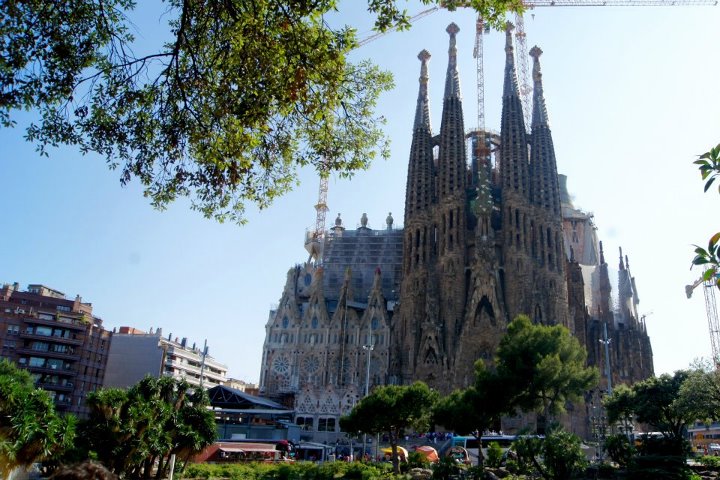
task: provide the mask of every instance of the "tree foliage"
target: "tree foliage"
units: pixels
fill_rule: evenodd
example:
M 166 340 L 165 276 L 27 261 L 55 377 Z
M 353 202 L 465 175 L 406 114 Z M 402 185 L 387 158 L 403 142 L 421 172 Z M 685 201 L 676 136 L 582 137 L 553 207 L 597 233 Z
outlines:
M 510 403 L 523 411 L 537 411 L 546 416 L 558 414 L 563 411 L 566 402 L 579 400 L 582 394 L 594 385 L 598 378 L 598 370 L 586 366 L 586 352 L 577 339 L 571 335 L 568 329 L 560 325 L 549 326 L 533 324 L 526 316 L 520 315 L 509 324 L 506 335 L 502 338 L 496 356 L 496 365 L 497 373 L 511 393 Z
M 607 437 L 605 441 L 604 447 L 611 459 L 622 468 L 626 468 L 630 465 L 632 460 L 636 453 L 634 445 L 626 435 L 620 434 L 615 434 Z
M 691 375 L 689 371 L 679 370 L 672 375 L 664 374 L 658 377 L 652 377 L 635 384 L 629 389 L 618 389 L 604 401 L 609 421 L 613 423 L 625 417 L 634 416 L 639 423 L 648 424 L 652 430 L 662 432 L 664 438 L 663 442 L 667 448 L 676 455 L 684 455 L 685 449 L 684 433 L 687 427 L 698 419 L 698 406 L 683 400 L 680 394 L 683 384 Z
M 720 420 L 720 373 L 713 364 L 706 362 L 697 362 L 693 367 L 685 381 L 682 384 L 680 388 L 678 398 L 675 403 L 678 407 L 685 411 L 692 411 L 696 420 L 706 421 L 708 423 Z
M 27 371 L 19 369 L 7 360 L 0 360 L 0 478 L 9 478 L 10 473 L 17 468 L 27 468 L 34 462 L 43 460 L 60 453 L 72 445 L 75 434 L 75 418 L 70 415 L 61 417 L 56 413 L 53 401 L 48 392 L 35 388 L 31 376 Z
M 704 267 L 703 280 L 707 281 L 712 279 L 720 290 L 720 231 L 711 236 L 708 242 L 707 249 L 696 245 L 695 254 L 692 264 Z M 694 162 L 698 167 L 702 179 L 705 183 L 703 191 L 707 192 L 718 178 L 720 178 L 720 144 L 702 155 Z M 720 193 L 720 181 L 718 187 L 718 193 Z
M 87 401 L 90 409 L 89 418 L 80 425 L 81 447 L 89 455 L 97 458 L 117 474 L 133 478 L 147 477 L 156 463 L 159 477 L 167 474 L 169 456 L 174 453 L 180 461 L 187 461 L 190 457 L 212 443 L 216 437 L 216 428 L 212 412 L 206 408 L 209 402 L 206 392 L 199 389 L 191 390 L 187 381 L 164 377 L 158 379 L 147 377 L 127 390 L 113 388 L 100 390 L 88 395 Z
M 387 434 L 391 445 L 394 470 L 399 474 L 399 466 L 397 458 L 397 449 L 398 441 L 404 434 L 405 430 L 426 431 L 429 425 L 433 408 L 439 397 L 438 393 L 430 388 L 424 382 L 417 382 L 406 386 L 390 385 L 377 387 L 352 410 L 349 415 L 340 418 L 340 426 L 344 432 L 374 434 Z
M 36 109 L 40 118 L 28 127 L 26 136 L 46 156 L 49 148 L 63 144 L 103 156 L 111 168 L 119 168 L 123 185 L 137 179 L 154 206 L 162 209 L 178 197 L 190 197 L 193 207 L 208 217 L 244 222 L 246 203 L 263 208 L 298 183 L 298 168 L 312 164 L 323 177 L 333 172 L 345 177 L 368 166 L 374 157 L 388 157 L 388 143 L 380 128 L 385 121 L 374 112 L 379 96 L 392 87 L 392 76 L 369 62 L 350 63 L 348 53 L 358 45 L 353 27 L 332 27 L 326 17 L 338 9 L 338 0 L 225 0 L 167 0 L 160 20 L 168 23 L 168 41 L 158 50 L 136 55 L 145 47 L 137 42 L 128 15 L 135 7 L 135 0 L 9 0 L 0 3 L 0 126 L 13 126 L 18 110 Z M 500 26 L 505 12 L 522 10 L 520 0 L 422 0 L 426 4 L 441 4 L 450 10 L 462 5 L 476 8 L 492 26 Z M 397 0 L 368 0 L 368 10 L 375 15 L 377 30 L 409 27 L 409 15 Z
M 433 416 L 434 423 L 441 425 L 450 430 L 461 435 L 474 435 L 479 441 L 483 431 L 491 428 L 495 423 L 500 421 L 501 415 L 514 411 L 508 393 L 511 391 L 498 376 L 485 368 L 484 360 L 478 360 L 475 364 L 475 380 L 473 385 L 463 390 L 457 390 L 440 400 L 434 409 Z M 482 466 L 484 460 L 482 450 L 479 450 L 478 461 L 478 466 Z
M 521 437 L 511 446 L 517 455 L 519 464 L 522 470 L 539 473 L 542 478 L 565 480 L 572 478 L 585 469 L 588 464 L 585 454 L 582 450 L 580 438 L 573 434 L 560 429 L 554 429 L 544 438 L 533 436 Z
M 635 421 L 636 404 L 635 391 L 627 385 L 621 384 L 614 388 L 610 396 L 603 399 L 603 403 L 607 410 L 609 424 L 621 424 L 625 431 L 631 431 Z

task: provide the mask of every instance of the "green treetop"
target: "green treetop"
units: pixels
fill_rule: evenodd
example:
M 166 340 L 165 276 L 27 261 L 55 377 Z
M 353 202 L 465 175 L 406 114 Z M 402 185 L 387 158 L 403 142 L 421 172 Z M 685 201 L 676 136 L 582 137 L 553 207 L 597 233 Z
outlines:
M 358 43 L 352 26 L 332 27 L 326 20 L 326 15 L 342 8 L 336 0 L 242 0 L 214 1 L 166 0 L 160 21 L 167 22 L 171 33 L 162 48 L 140 55 L 127 14 L 137 6 L 133 0 L 0 1 L 0 126 L 11 127 L 19 110 L 36 110 L 39 118 L 27 128 L 26 138 L 35 143 L 42 154 L 48 154 L 48 147 L 71 145 L 83 153 L 95 152 L 103 157 L 111 168 L 119 168 L 122 184 L 138 179 L 153 205 L 162 209 L 178 197 L 190 197 L 193 207 L 207 217 L 243 223 L 246 203 L 263 208 L 298 183 L 298 167 L 313 165 L 323 177 L 335 172 L 342 177 L 368 167 L 372 158 L 389 156 L 388 142 L 381 130 L 384 120 L 374 112 L 380 94 L 392 88 L 392 77 L 369 62 L 350 63 L 348 54 Z M 450 10 L 462 5 L 476 8 L 490 24 L 499 27 L 506 11 L 523 9 L 520 0 L 423 0 L 423 4 L 441 4 Z M 368 0 L 368 10 L 375 15 L 377 30 L 409 27 L 409 16 L 397 0 Z
M 378 434 L 387 434 L 391 445 L 393 466 L 396 474 L 399 474 L 397 446 L 405 431 L 409 429 L 416 431 L 426 431 L 429 426 L 433 408 L 438 399 L 438 393 L 420 381 L 407 386 L 390 385 L 377 387 L 354 408 L 349 415 L 340 418 L 340 425 L 343 431 L 355 433 Z
M 61 417 L 56 413 L 53 401 L 48 392 L 35 388 L 30 375 L 27 371 L 19 369 L 7 360 L 0 360 L 0 478 L 8 478 L 13 470 L 27 468 L 35 462 L 45 460 L 59 454 L 72 445 L 75 434 L 75 418 L 71 415 Z

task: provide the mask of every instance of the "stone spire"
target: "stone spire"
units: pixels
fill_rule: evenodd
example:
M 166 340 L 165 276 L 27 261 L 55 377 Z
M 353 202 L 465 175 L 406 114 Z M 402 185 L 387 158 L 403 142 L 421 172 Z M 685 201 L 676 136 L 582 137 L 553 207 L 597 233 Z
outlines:
M 619 261 L 618 284 L 618 291 L 620 310 L 626 321 L 632 321 L 631 319 L 637 319 L 637 314 L 636 307 L 639 302 L 635 290 L 634 279 L 630 274 L 627 256 L 623 257 L 622 247 L 619 247 Z M 633 320 L 633 327 L 635 323 Z
M 501 122 L 501 156 L 500 160 L 502 183 L 503 190 L 507 193 L 513 191 L 518 193 L 525 198 L 529 198 L 527 140 L 521 100 L 519 95 L 513 51 L 512 36 L 513 24 L 508 21 L 506 29 L 506 43 L 505 47 L 506 59 Z
M 530 54 L 533 58 L 533 75 L 534 85 L 530 167 L 531 189 L 531 197 L 534 204 L 538 205 L 553 215 L 553 220 L 562 222 L 561 213 L 560 189 L 557 171 L 557 166 L 552 135 L 550 129 L 543 91 L 542 76 L 539 60 L 542 50 L 536 46 L 530 50 Z
M 539 47 L 535 46 L 530 50 L 529 54 L 533 59 L 533 69 L 532 73 L 534 85 L 533 96 L 533 105 L 532 126 L 534 130 L 536 125 L 549 125 L 547 112 L 544 97 L 542 81 L 542 74 L 539 59 L 543 52 Z
M 417 101 L 414 129 L 423 128 L 431 129 L 430 124 L 430 114 L 428 90 L 429 76 L 427 63 L 431 56 L 431 55 L 427 50 L 423 50 L 417 55 L 421 62 L 421 71 L 419 81 L 420 86 Z
M 459 32 L 459 28 L 455 23 L 451 23 L 446 30 L 450 36 L 449 45 L 449 58 L 446 78 L 440 136 L 438 171 L 438 201 L 455 194 L 465 192 L 466 176 L 466 166 L 464 121 L 457 68 L 456 34 Z
M 512 42 L 512 31 L 514 30 L 514 26 L 509 20 L 506 24 L 506 43 L 505 45 L 506 61 L 504 76 L 503 97 L 506 97 L 512 95 L 519 97 L 519 90 L 517 80 L 514 57 L 514 48 Z
M 599 278 L 599 297 L 598 307 L 601 318 L 600 320 L 608 321 L 612 319 L 611 302 L 611 285 L 609 277 L 608 266 L 605 260 L 603 247 L 603 243 L 599 241 L 600 253 Z
M 409 225 L 411 221 L 418 213 L 427 212 L 434 200 L 433 177 L 434 173 L 432 135 L 430 121 L 428 91 L 428 79 L 427 63 L 431 55 L 427 50 L 422 50 L 418 56 L 421 62 L 421 72 L 419 80 L 419 90 L 408 169 L 405 208 L 405 225 Z
M 446 79 L 444 98 L 447 99 L 451 97 L 460 97 L 460 90 L 459 75 L 457 69 L 457 57 L 456 36 L 460 29 L 455 23 L 451 23 L 446 30 L 450 36 L 448 53 L 449 57 Z

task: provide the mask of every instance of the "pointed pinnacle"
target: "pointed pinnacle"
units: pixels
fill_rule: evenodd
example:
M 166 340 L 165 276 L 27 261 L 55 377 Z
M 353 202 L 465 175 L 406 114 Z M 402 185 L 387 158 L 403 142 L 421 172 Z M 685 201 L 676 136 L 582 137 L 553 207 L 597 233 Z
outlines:
M 538 46 L 534 46 L 529 52 L 529 55 L 534 58 L 533 71 L 533 81 L 537 82 L 541 80 L 542 75 L 539 62 L 539 58 L 543 52 Z
M 514 48 L 513 49 L 512 38 L 512 32 L 514 28 L 514 26 L 509 20 L 506 24 L 506 39 L 505 50 L 506 54 L 509 54 L 513 52 Z

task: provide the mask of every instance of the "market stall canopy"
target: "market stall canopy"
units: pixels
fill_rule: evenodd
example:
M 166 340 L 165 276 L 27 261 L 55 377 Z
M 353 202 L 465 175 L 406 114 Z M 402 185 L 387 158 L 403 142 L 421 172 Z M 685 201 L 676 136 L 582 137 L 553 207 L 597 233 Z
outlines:
M 434 463 L 439 461 L 439 457 L 436 449 L 430 446 L 419 446 L 415 448 L 415 451 L 425 456 L 427 460 Z
M 397 448 L 397 454 L 402 458 L 407 459 L 408 455 L 408 451 L 403 447 L 399 446 Z M 385 455 L 392 455 L 392 450 L 389 446 L 388 448 L 383 448 L 382 451 Z

